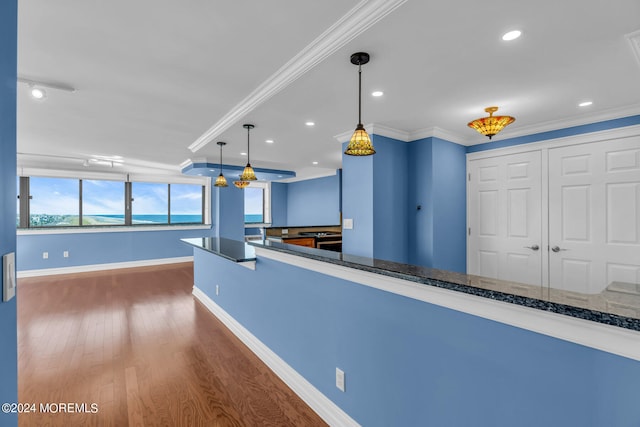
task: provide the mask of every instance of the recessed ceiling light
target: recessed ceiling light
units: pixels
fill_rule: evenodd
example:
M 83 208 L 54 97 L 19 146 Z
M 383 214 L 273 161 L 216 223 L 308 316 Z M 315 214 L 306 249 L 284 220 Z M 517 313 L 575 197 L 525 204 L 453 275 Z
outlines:
M 274 140 L 272 139 L 268 139 L 264 141 L 269 144 L 275 143 L 274 142 Z
M 245 152 L 241 152 L 240 155 L 245 156 L 248 154 Z
M 312 163 L 313 165 L 317 165 L 319 163 L 317 161 L 313 161 Z
M 373 91 L 371 95 L 375 97 L 378 97 L 383 96 L 384 92 L 380 91 Z
M 33 87 L 32 89 L 31 87 L 30 93 L 33 98 L 36 99 L 40 100 L 45 98 L 46 96 L 46 92 L 42 89 L 37 87 Z
M 586 102 L 582 102 L 578 104 L 580 106 L 578 107 L 583 107 L 592 105 L 594 103 L 591 101 L 584 101 Z
M 507 41 L 511 41 L 516 39 L 520 37 L 522 33 L 518 30 L 514 30 L 506 33 L 502 36 L 502 40 Z
M 307 126 L 313 126 L 316 124 L 312 121 L 308 121 L 304 124 Z

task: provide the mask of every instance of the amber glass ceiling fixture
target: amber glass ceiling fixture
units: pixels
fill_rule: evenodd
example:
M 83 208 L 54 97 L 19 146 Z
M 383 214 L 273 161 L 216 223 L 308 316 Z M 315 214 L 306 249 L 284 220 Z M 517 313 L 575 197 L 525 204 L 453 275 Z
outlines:
M 495 135 L 501 131 L 505 127 L 515 121 L 515 118 L 508 116 L 492 116 L 499 108 L 495 106 L 485 108 L 485 112 L 489 113 L 489 117 L 480 118 L 468 123 L 468 126 L 476 130 L 483 135 L 488 136 L 490 140 Z
M 233 182 L 236 187 L 240 189 L 244 189 L 245 188 L 249 185 L 249 181 L 238 180 Z
M 358 104 L 358 124 L 354 133 L 351 138 L 347 148 L 344 153 L 348 155 L 359 156 L 363 156 L 372 155 L 376 153 L 369 136 L 364 128 L 361 118 L 361 97 L 362 87 L 361 70 L 361 65 L 368 63 L 370 58 L 369 53 L 359 52 L 351 55 L 350 59 L 351 63 L 358 66 L 359 87 Z
M 251 124 L 244 124 L 243 127 L 247 129 L 247 155 L 248 161 L 240 177 L 240 181 L 252 181 L 257 180 L 255 173 L 250 163 L 250 135 L 249 137 L 250 130 L 254 128 L 255 126 Z
M 216 144 L 220 146 L 220 173 L 215 182 L 214 186 L 217 187 L 227 187 L 228 185 L 227 181 L 223 174 L 222 170 L 222 149 L 225 144 L 227 143 L 223 142 L 220 141 Z

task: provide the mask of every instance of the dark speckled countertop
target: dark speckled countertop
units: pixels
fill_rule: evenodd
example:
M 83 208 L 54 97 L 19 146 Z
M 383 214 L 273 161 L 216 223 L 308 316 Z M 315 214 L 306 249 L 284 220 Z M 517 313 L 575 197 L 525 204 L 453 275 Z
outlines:
M 205 237 L 203 238 L 185 238 L 180 240 L 190 245 L 207 251 L 235 262 L 242 262 L 255 261 L 256 259 L 254 248 L 242 241 L 233 240 L 224 238 Z
M 287 244 L 271 241 L 252 241 L 251 245 L 369 272 L 407 280 L 423 284 L 465 293 L 555 313 L 633 330 L 640 331 L 640 285 L 624 283 L 612 283 L 600 294 L 584 294 L 498 280 L 394 262 Z

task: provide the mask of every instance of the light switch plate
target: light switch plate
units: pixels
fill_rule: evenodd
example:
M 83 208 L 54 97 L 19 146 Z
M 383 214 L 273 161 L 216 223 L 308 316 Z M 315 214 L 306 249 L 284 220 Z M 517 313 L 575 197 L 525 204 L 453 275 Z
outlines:
M 344 219 L 343 222 L 343 229 L 353 229 L 353 219 Z
M 16 283 L 15 264 L 15 253 L 14 252 L 3 255 L 3 300 L 4 302 L 8 301 L 15 296 Z

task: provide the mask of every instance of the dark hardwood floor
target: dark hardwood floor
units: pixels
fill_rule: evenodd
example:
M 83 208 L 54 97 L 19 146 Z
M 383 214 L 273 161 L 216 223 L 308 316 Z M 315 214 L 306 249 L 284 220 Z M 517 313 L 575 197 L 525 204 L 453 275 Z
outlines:
M 18 279 L 18 300 L 19 402 L 36 404 L 36 413 L 19 414 L 19 426 L 186 426 L 322 426 L 326 424 L 221 323 L 191 296 L 193 276 L 191 263 L 162 266 Z M 42 413 L 39 405 L 48 403 L 57 413 Z M 89 411 L 71 413 L 68 408 Z

